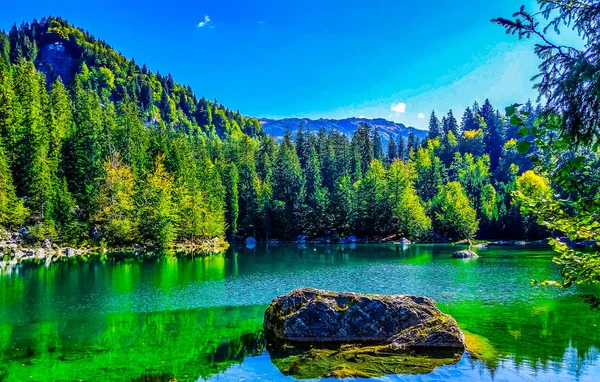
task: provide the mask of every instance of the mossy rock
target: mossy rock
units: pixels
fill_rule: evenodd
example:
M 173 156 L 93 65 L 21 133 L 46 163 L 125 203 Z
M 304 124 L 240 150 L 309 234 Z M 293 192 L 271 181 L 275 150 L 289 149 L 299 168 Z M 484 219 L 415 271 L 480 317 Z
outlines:
M 404 350 L 408 348 L 440 348 L 465 349 L 464 337 L 455 320 L 450 316 L 441 312 L 435 305 L 435 301 L 427 297 L 407 295 L 377 295 L 326 291 L 302 287 L 282 296 L 275 298 L 266 311 L 263 326 L 268 336 L 272 337 L 275 342 L 290 342 L 342 344 L 350 344 L 355 343 L 373 345 L 389 344 L 393 350 Z

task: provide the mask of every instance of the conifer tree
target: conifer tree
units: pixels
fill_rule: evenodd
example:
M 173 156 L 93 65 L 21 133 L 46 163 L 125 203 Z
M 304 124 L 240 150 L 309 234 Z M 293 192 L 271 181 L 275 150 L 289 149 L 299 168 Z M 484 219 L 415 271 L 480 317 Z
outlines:
M 401 160 L 406 160 L 408 156 L 408 151 L 406 147 L 405 143 L 401 135 L 400 137 L 399 135 L 397 147 L 398 152 L 398 156 L 397 157 Z
M 506 130 L 502 118 L 497 111 L 496 112 L 487 98 L 480 112 L 485 124 L 483 129 L 484 137 L 485 151 L 490 157 L 490 168 L 495 171 L 500 157 L 505 140 L 506 134 Z
M 274 227 L 274 232 L 279 233 L 288 238 L 303 228 L 300 224 L 300 205 L 304 191 L 304 180 L 298 156 L 289 132 L 287 131 L 281 144 L 274 164 L 273 181 L 273 195 L 276 199 L 275 214 L 280 214 L 278 220 L 280 223 L 278 227 Z
M 303 225 L 306 227 L 306 231 L 315 235 L 323 230 L 328 226 L 326 214 L 327 206 L 327 195 L 326 191 L 322 186 L 322 182 L 320 164 L 316 149 L 312 145 L 308 158 L 307 166 L 305 172 L 306 183 L 305 184 L 307 210 L 305 220 Z
M 373 155 L 374 159 L 381 161 L 383 160 L 383 154 L 384 156 L 383 148 L 383 144 L 378 130 L 376 126 L 373 131 Z
M 459 126 L 456 119 L 453 114 L 452 110 L 449 110 L 448 114 L 447 114 L 443 120 L 443 126 L 442 126 L 444 134 L 448 135 L 451 131 L 455 137 L 460 137 Z
M 396 143 L 391 134 L 390 134 L 388 138 L 387 151 L 387 158 L 388 164 L 392 164 L 395 159 L 399 158 L 398 155 L 398 148 Z
M 479 129 L 479 124 L 476 117 L 471 110 L 471 108 L 467 107 L 463 115 L 461 122 L 461 130 L 464 134 L 465 131 L 473 131 Z
M 28 214 L 28 210 L 24 207 L 23 200 L 17 198 L 13 184 L 11 172 L 7 162 L 6 154 L 2 143 L 0 140 L 0 228 L 9 229 L 14 229 L 19 227 L 24 221 Z
M 407 152 L 407 156 L 409 156 L 411 152 L 416 153 L 419 147 L 419 139 L 413 131 L 410 131 L 407 138 L 407 148 L 406 146 Z
M 435 116 L 435 111 L 432 111 L 429 122 L 428 136 L 426 136 L 430 139 L 434 139 L 441 136 L 443 133 L 442 127 L 440 122 L 436 115 Z
M 374 157 L 374 147 L 371 135 L 371 127 L 366 123 L 361 123 L 354 134 L 352 141 L 354 148 L 356 157 L 360 164 L 360 173 L 356 170 L 355 172 L 357 180 L 361 178 L 360 174 L 366 174 Z

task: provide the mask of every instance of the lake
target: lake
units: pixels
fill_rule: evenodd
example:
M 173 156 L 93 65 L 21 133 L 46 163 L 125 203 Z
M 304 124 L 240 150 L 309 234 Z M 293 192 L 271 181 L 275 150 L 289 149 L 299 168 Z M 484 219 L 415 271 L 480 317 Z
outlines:
M 456 318 L 462 329 L 484 339 L 495 355 L 493 359 L 477 360 L 465 353 L 457 364 L 442 366 L 427 374 L 390 374 L 378 379 L 394 381 L 485 380 L 600 381 L 599 337 L 600 312 L 590 311 L 580 295 L 600 292 L 594 288 L 577 286 L 565 290 L 532 286 L 530 279 L 558 278 L 559 273 L 549 250 L 524 247 L 497 247 L 476 250 L 482 257 L 471 260 L 450 259 L 457 247 L 450 245 L 411 245 L 404 249 L 394 245 L 375 244 L 371 245 L 281 245 L 249 249 L 233 246 L 223 255 L 193 258 L 128 259 L 105 261 L 98 259 L 76 264 L 56 264 L 49 266 L 22 266 L 0 274 L 0 380 L 19 381 L 123 380 L 156 381 L 171 380 L 262 381 L 295 380 L 294 376 L 284 375 L 272 360 L 262 340 L 261 331 L 264 310 L 274 297 L 299 287 L 374 293 L 427 295 L 435 299 L 440 309 Z

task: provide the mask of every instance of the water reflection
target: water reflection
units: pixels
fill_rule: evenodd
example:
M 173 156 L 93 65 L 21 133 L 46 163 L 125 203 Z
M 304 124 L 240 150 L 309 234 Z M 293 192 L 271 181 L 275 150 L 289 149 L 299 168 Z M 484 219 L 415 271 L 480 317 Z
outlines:
M 289 358 L 267 353 L 260 335 L 264 310 L 273 297 L 300 286 L 373 293 L 407 293 L 427 295 L 437 300 L 440 308 L 456 318 L 460 326 L 479 341 L 479 360 L 467 354 L 455 365 L 440 366 L 418 380 L 447 378 L 508 380 L 524 377 L 543 380 L 600 378 L 598 354 L 600 317 L 598 312 L 589 311 L 578 294 L 599 292 L 580 286 L 564 290 L 531 286 L 529 280 L 558 277 L 558 269 L 550 263 L 551 253 L 527 248 L 490 248 L 474 261 L 464 262 L 449 258 L 456 246 L 409 246 L 405 248 L 393 245 L 305 245 L 300 247 L 282 244 L 277 246 L 231 247 L 225 254 L 190 258 L 174 256 L 156 257 L 143 255 L 90 258 L 84 262 L 71 262 L 43 267 L 22 266 L 0 274 L 0 380 L 99 380 L 145 380 L 214 378 L 229 380 L 261 378 L 266 380 L 295 378 Z M 385 378 L 412 379 L 407 375 Z
M 303 346 L 297 345 L 281 347 L 268 346 L 268 350 L 271 361 L 284 376 L 291 376 L 296 379 L 339 378 L 376 378 L 391 374 L 426 374 L 443 365 L 454 365 L 460 361 L 463 351 L 437 349 L 433 350 L 407 351 L 399 353 L 391 351 L 386 345 L 376 346 L 344 345 L 330 347 L 316 344 Z
M 11 380 L 124 380 L 153 376 L 165 376 L 182 380 L 201 377 L 205 378 L 221 372 L 234 363 L 239 363 L 247 356 L 260 354 L 264 348 L 261 329 L 263 306 L 233 307 L 189 311 L 178 311 L 144 314 L 118 314 L 61 322 L 44 322 L 19 325 L 12 328 L 6 325 L 0 326 L 0 363 Z

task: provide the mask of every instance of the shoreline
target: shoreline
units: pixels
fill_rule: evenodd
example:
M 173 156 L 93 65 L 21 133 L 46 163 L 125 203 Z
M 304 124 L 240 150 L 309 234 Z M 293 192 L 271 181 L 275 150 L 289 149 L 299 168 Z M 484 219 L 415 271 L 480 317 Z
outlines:
M 104 247 L 100 246 L 79 248 L 67 246 L 60 246 L 47 239 L 39 245 L 28 244 L 21 233 L 14 233 L 0 232 L 0 270 L 24 264 L 49 265 L 54 263 L 65 262 L 75 259 L 87 259 L 94 256 L 106 256 L 129 253 L 135 256 L 143 253 L 160 255 L 161 253 L 209 255 L 223 252 L 231 245 L 221 237 L 199 240 L 193 243 L 189 242 L 178 243 L 167 249 L 159 249 L 154 247 L 135 244 L 129 246 L 113 247 Z
M 232 245 L 239 245 L 252 249 L 258 245 L 318 245 L 346 245 L 353 246 L 367 244 L 380 244 L 395 245 L 404 247 L 412 245 L 443 244 L 457 246 L 466 246 L 482 249 L 500 246 L 512 247 L 519 246 L 542 246 L 549 247 L 547 239 L 530 241 L 518 240 L 474 240 L 470 243 L 465 240 L 454 242 L 417 242 L 413 243 L 406 239 L 361 239 L 354 241 L 335 242 L 319 238 L 314 240 L 306 239 L 301 241 L 295 240 L 286 241 L 273 240 L 248 242 L 235 240 L 231 243 L 220 237 L 199 240 L 193 243 L 177 243 L 169 249 L 163 250 L 149 246 L 134 244 L 129 246 L 113 247 L 86 247 L 78 248 L 66 246 L 62 247 L 53 243 L 48 239 L 39 245 L 28 245 L 21 233 L 14 233 L 0 232 L 0 270 L 11 268 L 23 264 L 48 266 L 55 263 L 84 260 L 94 257 L 138 257 L 143 255 L 160 256 L 165 254 L 189 256 L 204 256 L 221 253 Z

